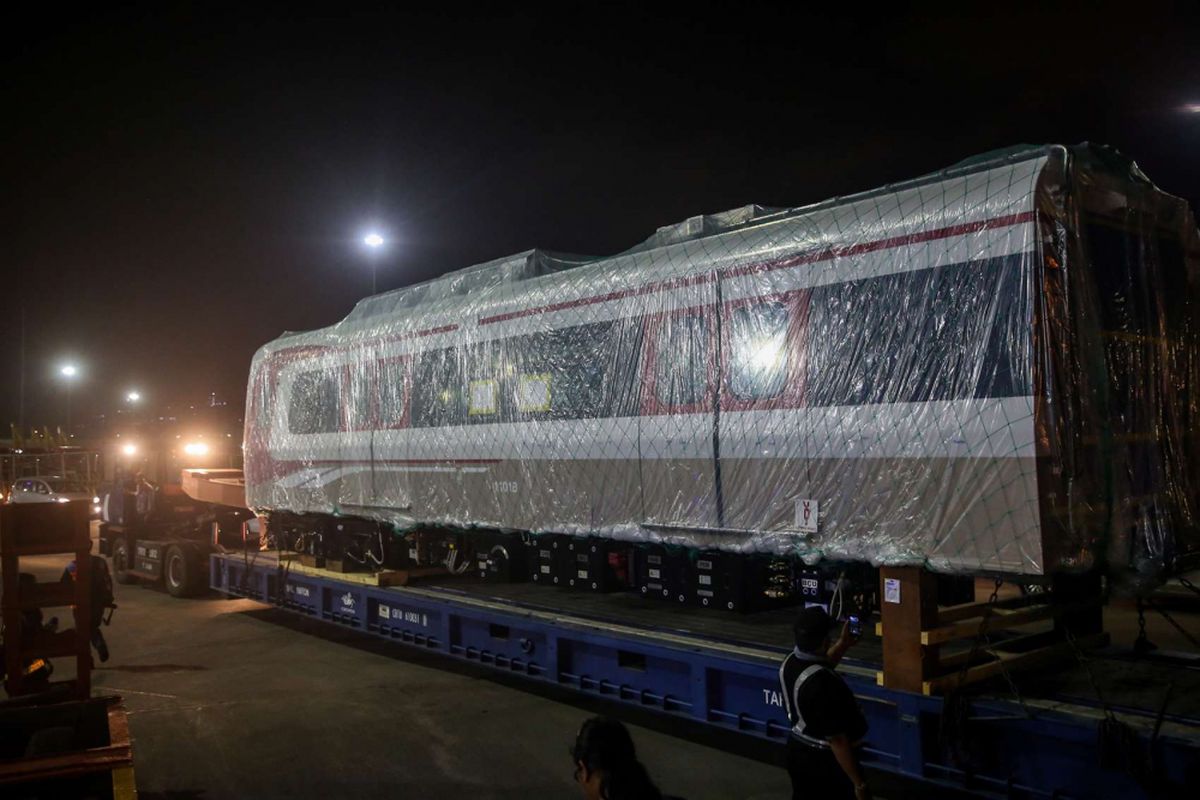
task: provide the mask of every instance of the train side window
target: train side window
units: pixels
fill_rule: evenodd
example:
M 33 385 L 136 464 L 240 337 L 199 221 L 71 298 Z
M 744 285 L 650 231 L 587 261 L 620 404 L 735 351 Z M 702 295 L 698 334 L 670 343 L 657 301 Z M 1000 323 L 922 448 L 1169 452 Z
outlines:
M 781 301 L 771 301 L 736 307 L 729 318 L 729 342 L 728 387 L 733 396 L 740 400 L 764 400 L 779 396 L 785 390 L 788 371 L 787 335 L 789 323 L 789 308 Z
M 669 407 L 692 406 L 702 402 L 706 394 L 709 354 L 709 339 L 707 322 L 703 316 L 693 314 L 665 318 L 659 329 L 656 343 L 655 380 L 655 393 L 659 402 Z
M 412 391 L 410 397 L 411 426 L 415 428 L 452 426 L 461 424 L 463 417 L 463 385 L 457 350 L 452 348 L 420 353 L 414 360 Z
M 505 343 L 511 355 L 510 366 L 505 372 L 504 395 L 510 399 L 514 416 L 521 419 L 583 419 L 624 416 L 636 413 L 636 388 L 632 393 L 628 387 L 637 385 L 637 357 L 640 347 L 640 326 L 634 321 L 616 321 L 587 324 L 538 333 L 509 340 Z
M 377 373 L 379 377 L 377 394 L 379 405 L 379 420 L 381 427 L 388 428 L 396 427 L 403 421 L 405 408 L 405 384 L 406 378 L 404 361 L 392 360 L 380 364 Z
M 814 288 L 809 306 L 806 399 L 809 406 L 828 406 L 928 402 L 970 398 L 1019 396 L 1029 391 L 1029 308 L 1023 262 L 1019 259 L 1003 259 L 946 269 L 921 270 Z
M 290 433 L 309 434 L 333 432 L 338 431 L 341 412 L 338 382 L 334 374 L 322 371 L 312 371 L 299 374 L 293 384 L 289 405 L 288 424 Z
M 512 374 L 504 359 L 504 349 L 499 342 L 489 341 L 474 344 L 465 351 L 464 363 L 465 403 L 468 423 L 494 423 L 500 421 L 503 410 L 501 381 Z

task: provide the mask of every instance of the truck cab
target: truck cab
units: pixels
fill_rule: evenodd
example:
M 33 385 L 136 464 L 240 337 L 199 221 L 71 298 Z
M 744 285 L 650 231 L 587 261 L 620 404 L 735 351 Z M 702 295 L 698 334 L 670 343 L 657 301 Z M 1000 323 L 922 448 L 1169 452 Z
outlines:
M 195 596 L 206 591 L 208 585 L 207 566 L 210 553 L 242 547 L 246 523 L 254 519 L 237 490 L 240 483 L 241 470 L 184 470 L 182 483 L 152 487 L 143 484 L 142 493 L 153 492 L 139 504 L 138 493 L 123 483 L 105 490 L 101 498 L 102 518 L 99 528 L 99 551 L 111 558 L 114 580 L 124 585 L 142 581 L 163 585 L 175 597 Z M 210 481 L 220 481 L 220 493 L 205 492 Z

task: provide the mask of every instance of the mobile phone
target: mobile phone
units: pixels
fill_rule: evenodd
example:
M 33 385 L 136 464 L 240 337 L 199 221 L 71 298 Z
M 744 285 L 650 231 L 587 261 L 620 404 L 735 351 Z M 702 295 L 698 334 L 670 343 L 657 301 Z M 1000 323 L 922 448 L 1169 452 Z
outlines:
M 847 619 L 849 626 L 849 631 L 852 636 L 856 637 L 861 637 L 862 633 L 862 625 L 859 617 L 855 615 L 850 615 Z

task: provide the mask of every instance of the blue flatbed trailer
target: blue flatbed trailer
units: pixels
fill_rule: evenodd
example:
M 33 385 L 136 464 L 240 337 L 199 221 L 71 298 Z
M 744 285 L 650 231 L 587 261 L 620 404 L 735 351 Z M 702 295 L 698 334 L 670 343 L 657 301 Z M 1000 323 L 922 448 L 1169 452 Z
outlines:
M 524 584 L 484 584 L 461 581 L 406 587 L 380 587 L 353 576 L 303 568 L 269 553 L 212 554 L 209 585 L 218 592 L 270 604 L 319 620 L 584 694 L 631 704 L 645 710 L 782 745 L 790 729 L 779 692 L 777 667 L 788 649 L 786 612 L 739 617 L 705 609 L 689 612 L 649 605 L 639 597 L 572 593 Z M 1200 785 L 1200 666 L 1162 666 L 1142 661 L 1092 657 L 1089 667 L 1036 679 L 1036 688 L 1019 698 L 974 693 L 953 734 L 953 748 L 942 743 L 944 699 L 884 688 L 877 683 L 878 662 L 872 663 L 872 639 L 854 648 L 866 657 L 846 660 L 839 668 L 857 697 L 871 727 L 863 759 L 868 767 L 925 784 L 995 796 L 1090 798 L 1155 796 L 1145 783 L 1152 777 L 1166 793 Z M 1125 724 L 1135 737 L 1115 754 L 1101 746 L 1100 726 L 1113 718 Z M 1095 685 L 1127 687 L 1122 694 L 1102 690 L 1107 707 L 1096 699 Z

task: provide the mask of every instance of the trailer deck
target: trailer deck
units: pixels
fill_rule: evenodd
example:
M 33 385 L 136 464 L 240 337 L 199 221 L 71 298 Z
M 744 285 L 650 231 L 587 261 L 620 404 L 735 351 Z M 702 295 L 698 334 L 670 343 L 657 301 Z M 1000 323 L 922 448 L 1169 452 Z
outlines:
M 633 704 L 652 711 L 778 743 L 786 741 L 789 726 L 778 689 L 777 666 L 789 647 L 790 613 L 787 609 L 748 615 L 652 603 L 632 595 L 578 593 L 525 584 L 492 584 L 461 578 L 407 587 L 375 587 L 355 578 L 281 562 L 274 553 L 213 554 L 210 561 L 210 586 L 228 595 L 247 597 L 349 628 L 583 693 Z M 858 698 L 871 728 L 864 760 L 871 767 L 929 783 L 1003 794 L 1017 791 L 1037 797 L 1145 797 L 1148 775 L 1167 785 L 1184 786 L 1200 776 L 1200 669 L 1092 656 L 1087 661 L 1108 707 L 1099 700 L 1083 667 L 1022 680 L 1020 700 L 1007 692 L 973 691 L 966 712 L 950 728 L 944 700 L 878 686 L 879 640 L 867 636 L 839 668 Z M 1106 720 L 1123 722 L 1137 739 L 1122 768 L 1106 769 L 1098 733 Z M 1163 703 L 1167 685 L 1172 689 L 1167 707 Z

